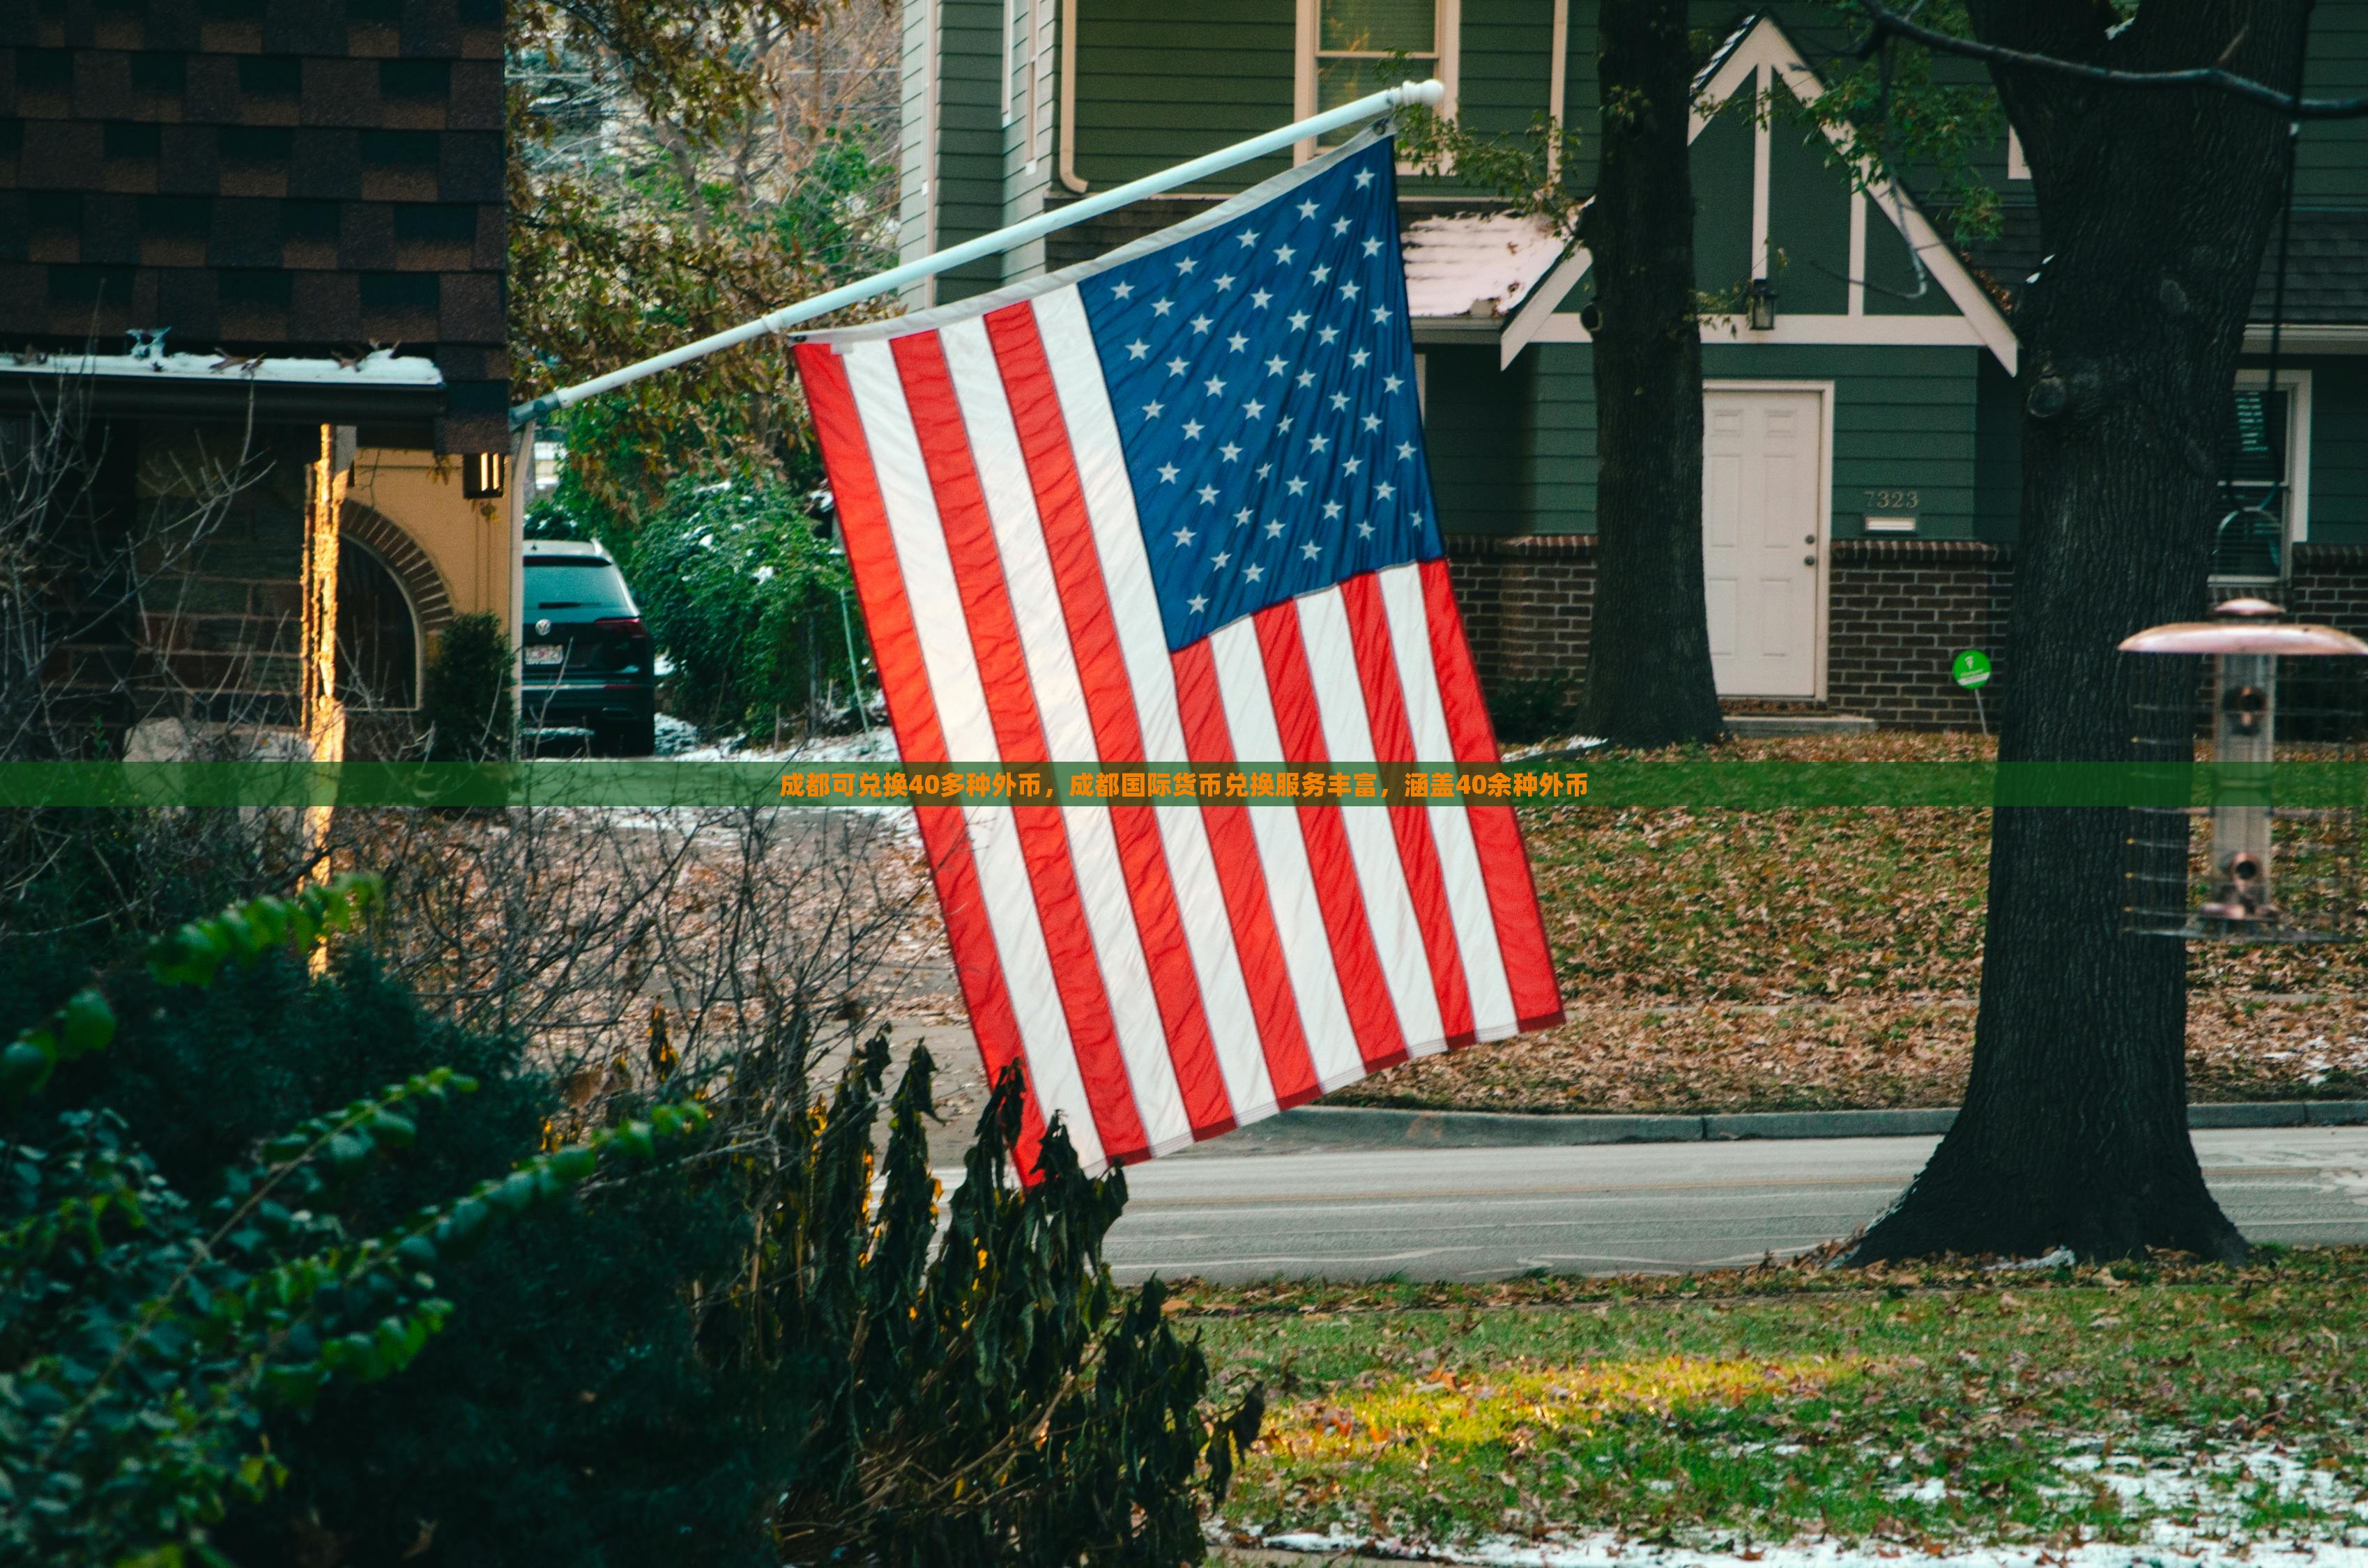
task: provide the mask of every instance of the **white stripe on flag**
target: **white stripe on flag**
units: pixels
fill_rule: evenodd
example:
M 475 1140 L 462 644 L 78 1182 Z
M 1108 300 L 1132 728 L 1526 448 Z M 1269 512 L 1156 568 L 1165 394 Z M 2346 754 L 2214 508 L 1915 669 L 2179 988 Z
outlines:
M 939 330 L 939 336 L 978 472 L 1003 568 L 1006 585 L 1053 761 L 1099 763 L 1086 699 L 1032 492 L 1021 480 L 1028 471 L 984 321 L 974 316 Z M 1193 1142 L 1109 811 L 1098 804 L 1061 806 L 1083 905 L 1144 1132 L 1155 1156 Z
M 1414 1054 L 1431 1054 L 1444 1049 L 1444 1027 L 1424 942 L 1387 809 L 1349 804 L 1338 807 L 1364 908 L 1406 1046 Z M 1295 600 L 1311 683 L 1330 761 L 1337 766 L 1376 761 L 1352 638 L 1339 589 L 1336 586 Z
M 891 347 L 883 341 L 850 345 L 843 356 L 879 483 L 901 574 L 951 760 L 1001 761 L 960 606 L 961 602 L 932 491 Z M 1099 1131 L 1087 1097 L 1039 919 L 1012 809 L 969 804 L 962 816 L 979 871 L 979 884 L 1022 1036 L 1031 1086 L 1047 1118 L 1061 1114 L 1082 1165 L 1093 1171 L 1104 1164 Z
M 1080 295 L 1074 286 L 1037 299 L 1031 306 L 1064 415 L 1148 761 L 1183 763 L 1191 760 L 1178 710 L 1174 674 L 1118 431 Z M 1274 1094 L 1201 812 L 1195 807 L 1168 804 L 1156 810 L 1219 1062 L 1238 1123 L 1259 1119 L 1276 1109 Z
M 1465 806 L 1458 800 L 1434 801 L 1427 812 L 1470 994 L 1476 1038 L 1483 1040 L 1507 1037 L 1517 1031 L 1518 1020 L 1497 936 L 1496 926 Z M 1432 657 L 1420 566 L 1408 563 L 1377 573 L 1417 762 L 1451 767 L 1454 756 Z
M 1326 1092 L 1363 1077 L 1366 1069 L 1348 1015 L 1296 810 L 1280 803 L 1248 806 L 1247 812 L 1315 1070 Z M 1208 639 L 1236 760 L 1270 763 L 1283 760 L 1284 753 L 1271 705 L 1255 621 L 1247 617 L 1228 624 Z

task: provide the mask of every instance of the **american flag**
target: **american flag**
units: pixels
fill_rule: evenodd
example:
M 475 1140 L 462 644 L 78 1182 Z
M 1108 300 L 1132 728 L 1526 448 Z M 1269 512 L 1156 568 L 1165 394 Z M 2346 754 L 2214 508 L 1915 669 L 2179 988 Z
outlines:
M 1393 141 L 1372 130 L 1326 155 L 1104 258 L 951 306 L 802 343 L 797 351 L 896 738 L 908 763 L 1494 763 L 1499 759 L 1451 588 L 1426 465 L 1396 223 Z M 1452 800 L 1384 806 L 1308 800 L 1287 805 L 1198 797 L 1193 801 L 920 806 L 916 812 L 970 1017 L 990 1074 L 1023 1062 L 1030 1089 L 1023 1161 L 1059 1116 L 1088 1170 L 1156 1155 L 1269 1115 L 1402 1061 L 1561 1021 L 1561 1004 L 1520 833 L 1508 806 Z

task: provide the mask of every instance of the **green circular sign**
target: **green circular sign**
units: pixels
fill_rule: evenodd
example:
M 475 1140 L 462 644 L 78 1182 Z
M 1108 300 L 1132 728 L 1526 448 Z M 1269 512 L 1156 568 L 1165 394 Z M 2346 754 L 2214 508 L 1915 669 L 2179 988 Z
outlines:
M 1958 653 L 1953 661 L 1952 675 L 1955 682 L 1963 687 L 1976 688 L 1987 683 L 1992 676 L 1992 665 L 1987 655 L 1979 650 L 1967 649 Z

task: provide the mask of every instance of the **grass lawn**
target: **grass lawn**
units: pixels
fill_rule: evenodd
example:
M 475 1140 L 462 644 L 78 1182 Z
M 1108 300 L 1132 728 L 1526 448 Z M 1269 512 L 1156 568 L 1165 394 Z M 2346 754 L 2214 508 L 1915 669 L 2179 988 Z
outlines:
M 1816 1537 L 1935 1553 L 1982 1543 L 2237 1543 L 2260 1538 L 2367 1542 L 2368 1250 L 2267 1251 L 2253 1267 L 2151 1266 L 1994 1273 L 1951 1267 L 1872 1272 L 1787 1267 L 1677 1279 L 1530 1279 L 1499 1286 L 1185 1286 L 1178 1301 L 1227 1384 L 1261 1383 L 1269 1400 L 1265 1434 L 1212 1521 L 1222 1539 L 1243 1546 L 1310 1532 L 1411 1547 L 1529 1543 L 1599 1534 L 1733 1551 Z
M 1334 1101 L 1507 1110 L 1710 1111 L 1957 1104 L 1965 1082 L 1977 995 L 1987 878 L 1988 812 L 1944 808 L 1836 808 L 1753 812 L 1562 805 L 1522 808 L 1521 817 L 1571 1022 L 1554 1032 L 1407 1064 L 1333 1096 Z M 2357 947 L 2247 947 L 2191 943 L 2190 1073 L 2195 1099 L 2368 1098 L 2368 960 Z M 1978 736 L 1884 733 L 1735 742 L 1718 756 L 1826 761 L 1943 760 L 1987 755 Z

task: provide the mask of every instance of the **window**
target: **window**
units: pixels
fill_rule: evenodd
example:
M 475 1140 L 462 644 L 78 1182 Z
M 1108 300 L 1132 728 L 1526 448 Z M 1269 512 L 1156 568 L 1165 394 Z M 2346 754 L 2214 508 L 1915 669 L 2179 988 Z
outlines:
M 2212 578 L 2221 582 L 2275 582 L 2283 576 L 2287 564 L 2287 546 L 2307 538 L 2310 374 L 2307 370 L 2280 371 L 2275 397 L 2271 397 L 2263 370 L 2239 370 L 2223 437 L 2222 516 L 2215 520 Z
M 1410 79 L 1435 76 L 1448 87 L 1441 112 L 1452 114 L 1455 101 L 1460 0 L 1299 0 L 1297 112 L 1302 119 Z M 1348 139 L 1355 128 L 1344 128 L 1321 140 L 1326 147 Z M 1317 149 L 1313 141 L 1299 148 L 1303 160 Z

